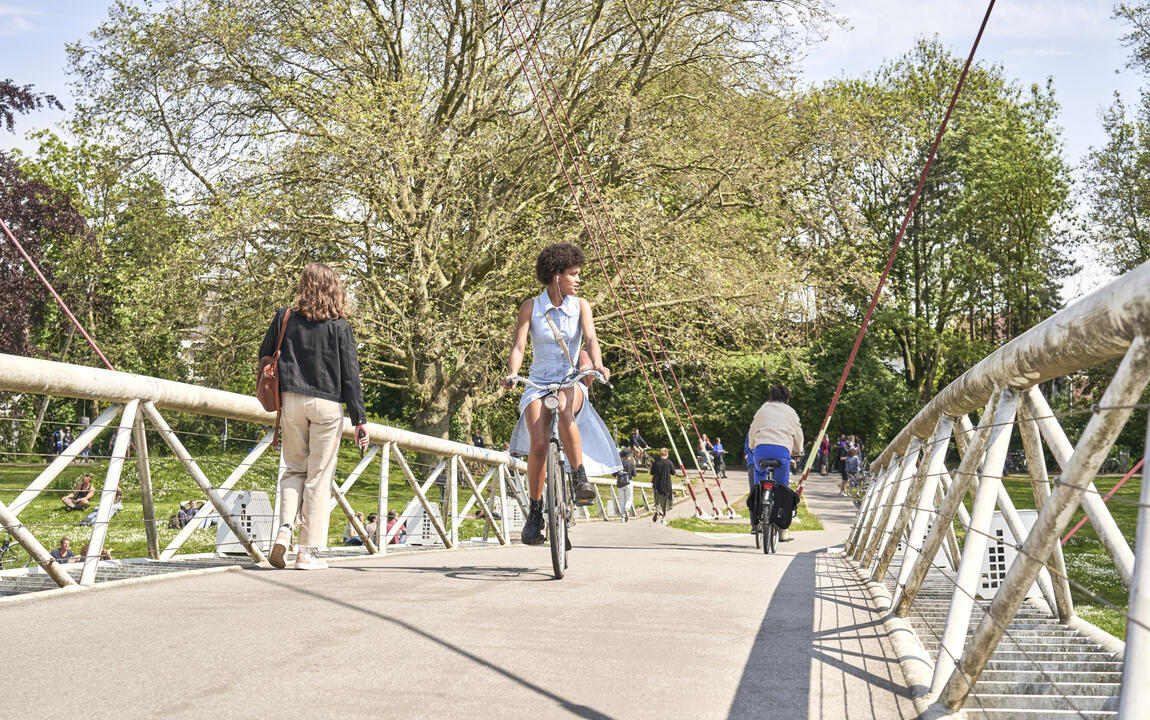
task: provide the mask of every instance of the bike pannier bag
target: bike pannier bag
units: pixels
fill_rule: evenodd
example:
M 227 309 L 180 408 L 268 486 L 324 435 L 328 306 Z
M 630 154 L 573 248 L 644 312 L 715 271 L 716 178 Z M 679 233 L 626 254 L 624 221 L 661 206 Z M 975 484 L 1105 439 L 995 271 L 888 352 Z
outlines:
M 774 503 L 771 514 L 770 521 L 777 527 L 783 529 L 790 527 L 798 501 L 798 495 L 789 488 L 780 484 L 776 484 L 774 490 Z

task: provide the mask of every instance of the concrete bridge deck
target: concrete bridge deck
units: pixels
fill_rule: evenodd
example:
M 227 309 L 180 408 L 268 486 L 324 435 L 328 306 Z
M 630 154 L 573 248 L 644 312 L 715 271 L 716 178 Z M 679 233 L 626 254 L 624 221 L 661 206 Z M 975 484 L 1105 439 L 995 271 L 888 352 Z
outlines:
M 855 507 L 834 495 L 832 479 L 812 478 L 805 495 L 827 529 L 799 534 L 775 556 L 763 556 L 743 534 L 691 534 L 642 520 L 625 523 L 581 522 L 574 530 L 571 570 L 564 581 L 552 580 L 547 548 L 476 549 L 342 560 L 326 572 L 309 573 L 250 568 L 0 605 L 0 633 L 7 651 L 0 698 L 0 718 L 287 717 L 728 718 L 900 718 L 916 714 L 868 594 L 843 561 L 824 552 L 842 543 Z

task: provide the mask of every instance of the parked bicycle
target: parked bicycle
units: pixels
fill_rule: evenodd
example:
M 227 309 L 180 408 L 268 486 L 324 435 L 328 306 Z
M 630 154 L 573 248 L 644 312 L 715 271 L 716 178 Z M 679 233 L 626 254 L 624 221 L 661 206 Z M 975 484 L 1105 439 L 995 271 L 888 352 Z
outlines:
M 19 543 L 6 532 L 0 542 L 0 569 L 27 566 L 31 564 L 32 559 Z
M 571 547 L 568 530 L 575 524 L 574 507 L 574 490 L 570 474 L 562 460 L 564 454 L 558 426 L 559 391 L 573 386 L 585 377 L 590 376 L 612 387 L 597 370 L 584 370 L 560 382 L 539 385 L 522 376 L 512 376 L 512 380 L 547 393 L 542 398 L 543 405 L 550 413 L 550 434 L 546 465 L 546 476 L 544 490 L 544 507 L 547 517 L 548 540 L 556 579 L 563 579 L 568 565 L 567 554 Z

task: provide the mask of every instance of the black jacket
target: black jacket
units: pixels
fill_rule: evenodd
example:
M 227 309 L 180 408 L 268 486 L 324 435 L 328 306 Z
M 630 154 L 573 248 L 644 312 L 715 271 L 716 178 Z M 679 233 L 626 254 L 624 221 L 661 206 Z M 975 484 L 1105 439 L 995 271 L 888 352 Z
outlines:
M 673 466 L 670 460 L 666 458 L 659 457 L 652 464 L 650 471 L 652 487 L 655 493 L 662 495 L 671 495 L 672 489 L 671 476 L 673 472 Z
M 280 390 L 345 403 L 353 426 L 364 423 L 366 418 L 356 346 L 350 325 L 345 318 L 314 322 L 293 311 L 283 337 L 279 362 Z M 259 356 L 264 357 L 273 355 L 286 308 L 282 308 L 276 313 L 261 345 Z

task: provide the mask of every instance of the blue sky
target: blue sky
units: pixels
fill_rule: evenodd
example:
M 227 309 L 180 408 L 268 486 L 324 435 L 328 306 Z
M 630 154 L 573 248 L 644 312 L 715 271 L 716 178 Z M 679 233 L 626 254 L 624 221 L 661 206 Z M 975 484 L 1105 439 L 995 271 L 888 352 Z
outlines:
M 1104 142 L 1098 111 L 1110 103 L 1116 90 L 1129 100 L 1135 100 L 1141 78 L 1124 68 L 1127 54 L 1120 41 L 1124 27 L 1112 17 L 1112 4 L 1103 0 L 998 0 L 976 58 L 1002 65 L 1007 76 L 1028 84 L 1052 77 L 1061 105 L 1067 158 L 1073 163 L 1079 162 L 1090 146 Z M 917 37 L 937 35 L 946 48 L 965 58 L 986 8 L 984 0 L 838 0 L 835 12 L 846 24 L 828 28 L 826 40 L 812 44 L 801 64 L 806 82 L 817 83 L 841 75 L 856 75 L 876 69 L 884 59 L 900 56 L 910 48 Z M 0 0 L 0 75 L 57 95 L 67 107 L 73 106 L 66 73 L 65 44 L 83 39 L 103 18 L 110 3 L 105 0 Z M 65 115 L 58 111 L 44 111 L 17 119 L 17 135 L 0 133 L 0 148 L 32 149 L 23 134 L 31 130 L 55 126 Z M 1067 297 L 1079 296 L 1105 282 L 1105 274 L 1090 262 L 1084 274 L 1066 284 Z

